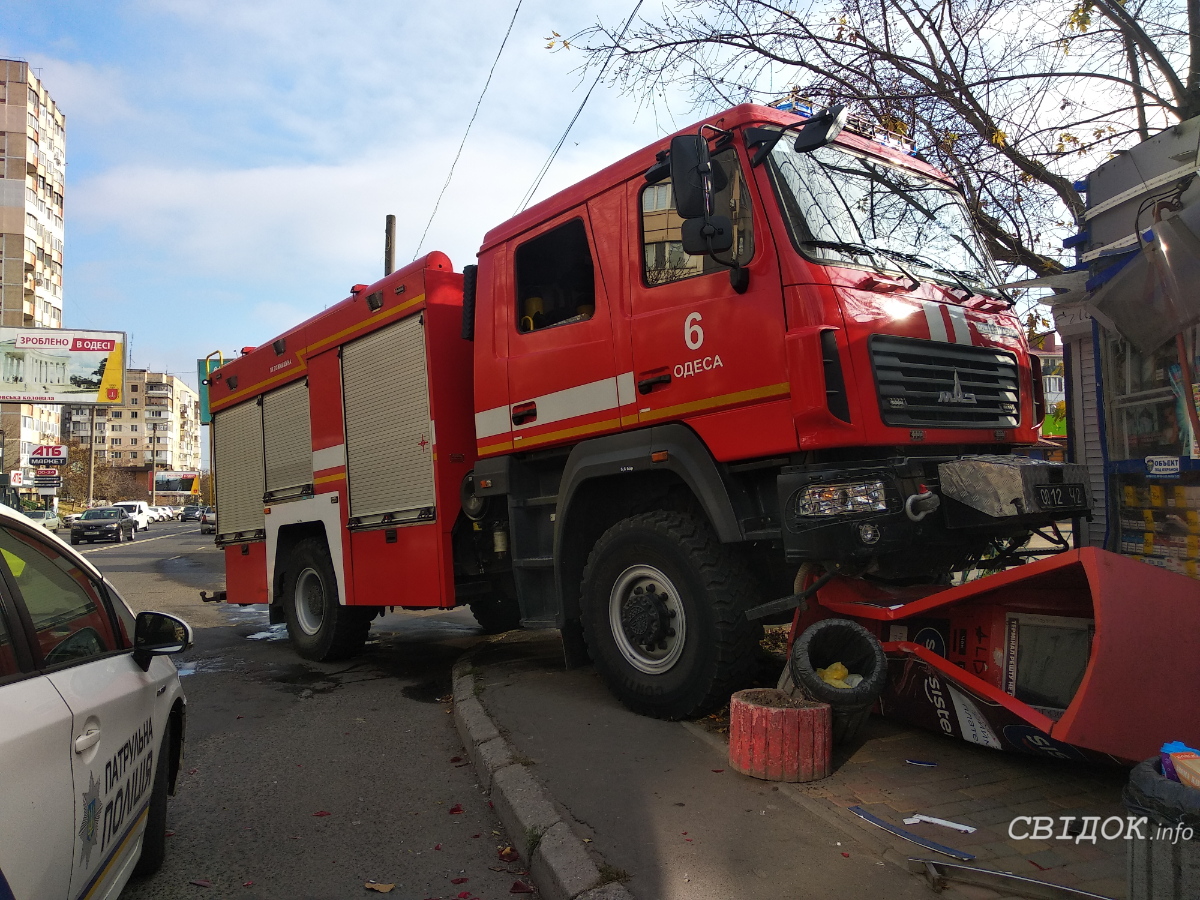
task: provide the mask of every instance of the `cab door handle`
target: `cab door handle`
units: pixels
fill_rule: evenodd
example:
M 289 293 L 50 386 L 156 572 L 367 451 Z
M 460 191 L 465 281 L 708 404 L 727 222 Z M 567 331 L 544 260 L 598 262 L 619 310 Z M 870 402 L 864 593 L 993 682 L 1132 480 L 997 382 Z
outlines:
M 514 425 L 519 425 L 528 420 L 536 420 L 537 414 L 536 402 L 529 402 L 521 404 L 514 405 L 511 416 L 511 420 Z
M 75 741 L 74 745 L 76 753 L 83 753 L 98 743 L 101 737 L 101 730 L 98 728 L 89 728 L 86 732 L 78 737 Z
M 645 395 L 651 392 L 657 384 L 669 384 L 672 380 L 672 375 L 668 373 L 664 373 L 658 375 L 638 380 L 637 387 L 640 394 Z

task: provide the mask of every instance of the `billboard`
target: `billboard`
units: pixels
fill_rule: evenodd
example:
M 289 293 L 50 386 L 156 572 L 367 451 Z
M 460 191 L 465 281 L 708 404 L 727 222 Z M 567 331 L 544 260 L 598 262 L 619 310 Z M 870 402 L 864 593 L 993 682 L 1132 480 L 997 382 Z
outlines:
M 125 398 L 124 383 L 126 341 L 124 333 L 37 328 L 33 329 L 0 327 L 0 402 L 64 404 L 122 404 Z
M 200 473 L 195 471 L 184 472 L 178 471 L 155 471 L 154 489 L 156 493 L 200 494 Z

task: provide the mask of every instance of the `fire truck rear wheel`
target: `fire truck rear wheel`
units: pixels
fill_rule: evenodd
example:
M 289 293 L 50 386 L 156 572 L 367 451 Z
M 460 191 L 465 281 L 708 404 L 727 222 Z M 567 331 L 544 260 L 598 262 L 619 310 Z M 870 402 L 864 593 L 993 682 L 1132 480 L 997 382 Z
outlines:
M 658 718 L 677 719 L 702 715 L 727 702 L 731 693 L 749 681 L 754 671 L 762 627 L 749 622 L 742 611 L 755 604 L 754 580 L 740 556 L 717 540 L 707 523 L 684 513 L 657 511 L 627 518 L 606 530 L 591 552 L 582 582 L 582 623 L 590 654 L 603 680 L 614 695 L 633 711 Z
M 374 607 L 349 607 L 339 604 L 336 578 L 328 550 L 324 542 L 315 538 L 308 538 L 298 543 L 292 550 L 284 577 L 282 594 L 288 633 L 295 649 L 304 658 L 320 661 L 334 661 L 354 656 L 362 649 L 375 611 Z

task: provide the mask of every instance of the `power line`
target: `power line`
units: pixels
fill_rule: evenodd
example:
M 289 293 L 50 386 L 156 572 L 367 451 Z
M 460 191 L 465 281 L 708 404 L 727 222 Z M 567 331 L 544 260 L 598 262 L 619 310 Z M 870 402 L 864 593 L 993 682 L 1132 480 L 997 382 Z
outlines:
M 565 142 L 573 126 L 581 114 L 592 93 L 602 77 L 615 51 L 635 17 L 642 4 L 643 0 L 638 0 L 633 10 L 627 19 L 618 37 L 601 67 L 592 85 L 549 156 L 537 175 L 533 184 L 523 197 L 515 213 L 519 213 L 525 209 L 533 197 L 552 164 L 557 154 Z
M 447 176 L 435 202 L 432 212 L 419 241 L 413 258 L 414 262 L 418 255 L 440 205 L 442 199 L 449 185 L 471 129 L 493 76 L 496 67 L 509 37 L 522 4 L 523 0 L 518 0 L 507 30 L 492 65 L 471 117 L 469 121 Z

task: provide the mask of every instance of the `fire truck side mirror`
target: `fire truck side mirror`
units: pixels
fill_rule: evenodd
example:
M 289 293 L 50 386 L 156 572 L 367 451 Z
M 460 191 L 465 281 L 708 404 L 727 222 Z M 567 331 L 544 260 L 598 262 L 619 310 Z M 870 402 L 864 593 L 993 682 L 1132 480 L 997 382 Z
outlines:
M 705 219 L 688 219 L 683 222 L 681 228 L 681 241 L 684 252 L 690 255 L 708 255 L 725 252 L 733 247 L 733 228 L 731 220 L 725 216 L 710 216 Z
M 799 131 L 794 146 L 795 152 L 802 153 L 810 152 L 833 142 L 843 129 L 850 113 L 844 105 L 839 104 L 830 108 L 811 118 Z
M 670 148 L 670 170 L 677 214 L 683 219 L 694 219 L 703 217 L 711 210 L 712 166 L 706 139 L 697 133 L 673 137 Z

